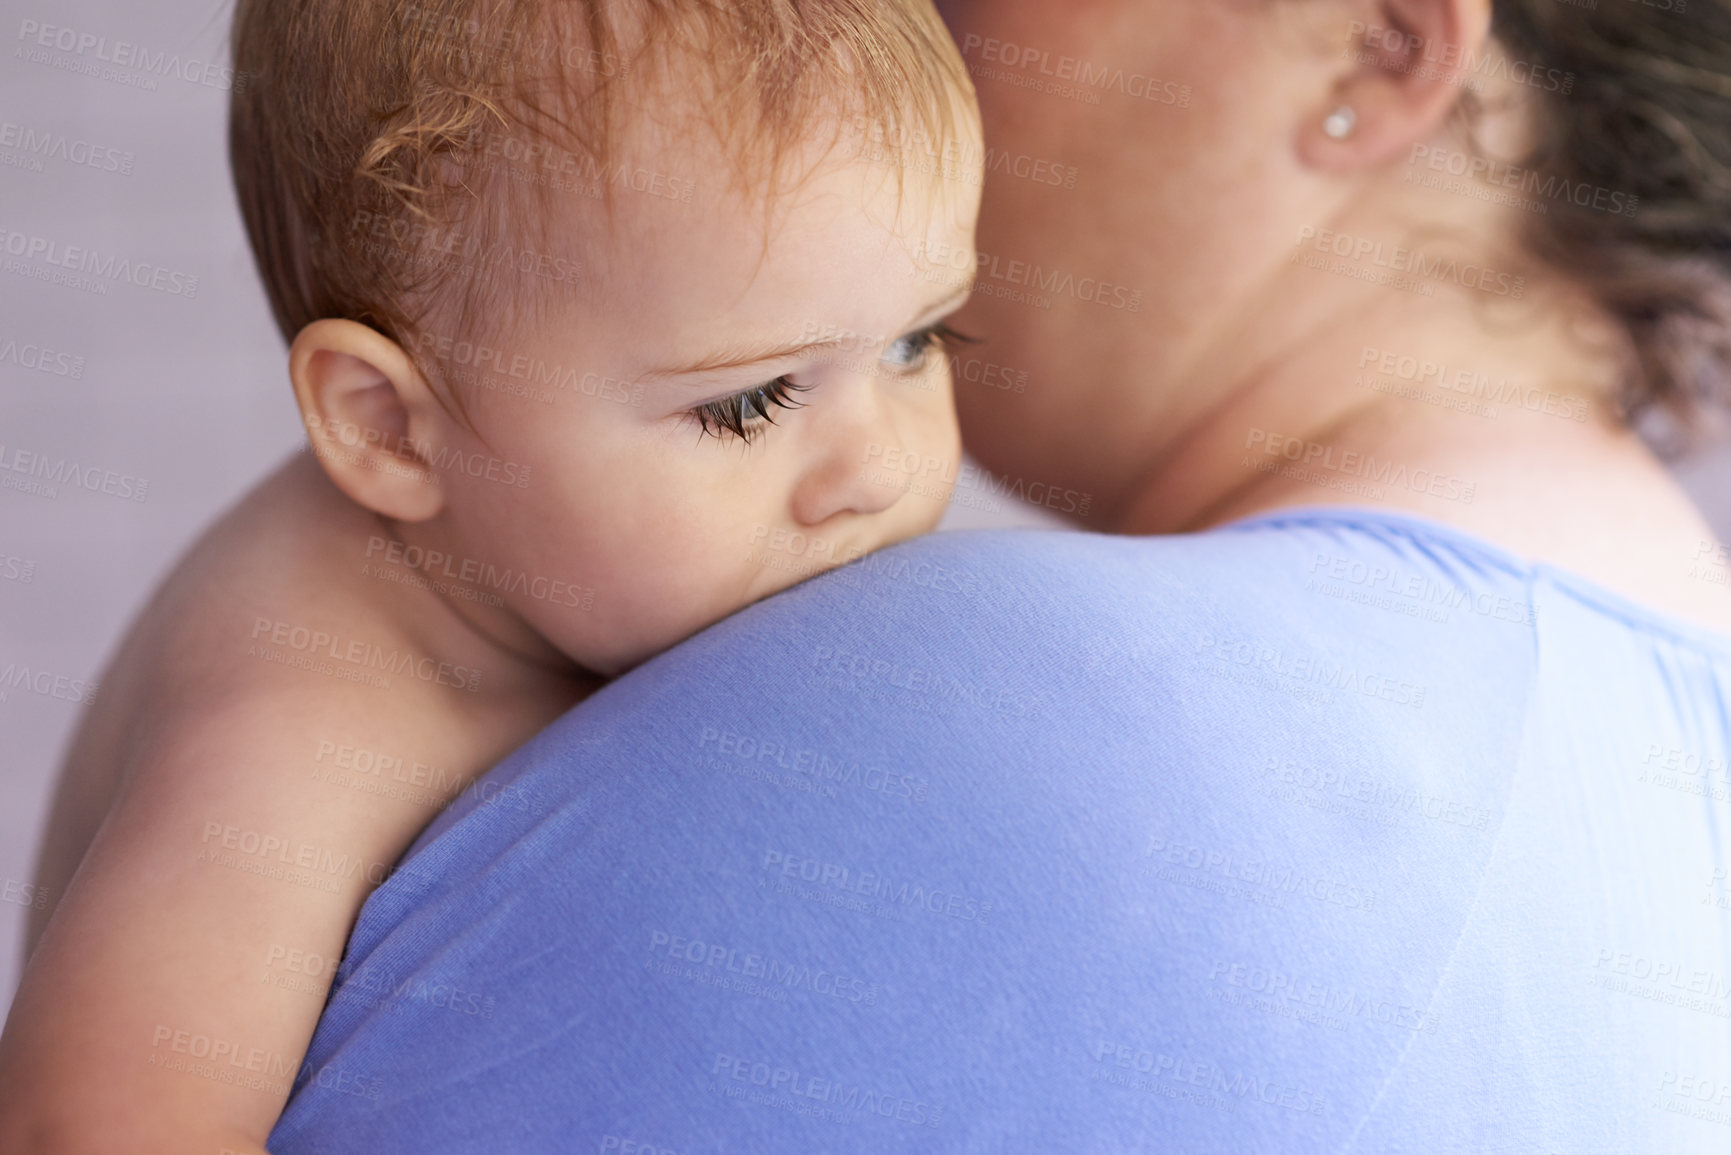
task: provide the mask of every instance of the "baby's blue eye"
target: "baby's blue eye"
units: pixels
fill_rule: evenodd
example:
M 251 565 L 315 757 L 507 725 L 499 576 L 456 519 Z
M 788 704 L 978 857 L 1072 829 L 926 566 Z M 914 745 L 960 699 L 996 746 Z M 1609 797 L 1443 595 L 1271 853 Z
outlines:
M 892 342 L 886 348 L 879 359 L 903 371 L 916 371 L 924 367 L 927 353 L 934 347 L 947 347 L 953 343 L 970 343 L 973 339 L 957 332 L 944 323 L 940 322 L 926 328 L 906 334 Z
M 930 335 L 924 331 L 899 337 L 887 346 L 880 359 L 900 367 L 913 367 L 922 362 L 930 343 Z
M 764 384 L 687 411 L 698 427 L 699 436 L 732 437 L 749 444 L 774 420 L 771 411 L 776 408 L 791 409 L 802 405 L 791 395 L 811 388 L 811 384 L 799 384 L 784 375 Z M 973 343 L 976 339 L 963 335 L 941 321 L 925 328 L 904 335 L 888 345 L 880 359 L 893 366 L 898 373 L 913 374 L 925 369 L 927 353 L 934 347 L 946 347 L 958 343 Z

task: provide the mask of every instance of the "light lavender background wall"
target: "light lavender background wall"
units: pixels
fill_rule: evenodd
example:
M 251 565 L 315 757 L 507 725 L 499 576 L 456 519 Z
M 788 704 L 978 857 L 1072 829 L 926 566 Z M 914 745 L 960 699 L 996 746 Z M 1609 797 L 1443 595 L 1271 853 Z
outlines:
M 0 464 L 20 450 L 148 481 L 145 500 L 63 489 L 55 498 L 0 488 L 0 670 L 13 663 L 75 679 L 95 680 L 132 616 L 190 541 L 222 510 L 301 441 L 284 373 L 284 353 L 252 268 L 228 181 L 223 142 L 226 90 L 218 83 L 100 63 L 93 37 L 111 57 L 118 42 L 139 46 L 146 58 L 222 63 L 229 7 L 203 0 L 5 0 L 0 5 L 0 250 L 17 233 L 198 277 L 196 295 L 177 295 L 121 282 L 99 294 L 32 278 L 0 251 Z M 27 885 L 54 775 L 78 717 L 75 704 L 13 688 L 0 701 L 0 888 Z M 1731 538 L 1731 453 L 1717 451 L 1684 464 L 1679 471 L 1724 539 Z M 119 172 L 24 153 L 13 133 L 63 136 L 80 158 L 91 145 L 131 171 Z M 0 902 L 0 997 L 10 1004 L 26 911 L 14 902 Z M 990 524 L 1053 525 L 1041 510 L 953 510 L 944 528 Z M 23 367 L 25 345 L 66 355 L 54 367 L 82 366 L 77 378 Z M 36 49 L 30 23 L 71 30 L 72 52 Z M 35 271 L 50 270 L 40 255 L 21 262 Z

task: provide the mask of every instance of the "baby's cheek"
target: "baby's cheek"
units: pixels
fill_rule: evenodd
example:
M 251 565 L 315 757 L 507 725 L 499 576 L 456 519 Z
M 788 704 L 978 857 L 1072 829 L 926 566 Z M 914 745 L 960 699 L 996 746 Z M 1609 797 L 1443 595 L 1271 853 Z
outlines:
M 739 608 L 733 598 L 740 584 L 740 576 L 749 547 L 747 532 L 725 516 L 687 509 L 683 517 L 654 517 L 620 528 L 627 537 L 616 541 L 608 562 L 609 580 L 620 592 L 620 601 L 648 632 L 691 630 Z
M 953 460 L 959 458 L 962 448 L 959 424 L 952 390 L 946 387 L 941 391 L 939 396 L 931 399 L 931 409 L 922 415 L 921 431 L 933 440 L 935 448 L 947 458 Z

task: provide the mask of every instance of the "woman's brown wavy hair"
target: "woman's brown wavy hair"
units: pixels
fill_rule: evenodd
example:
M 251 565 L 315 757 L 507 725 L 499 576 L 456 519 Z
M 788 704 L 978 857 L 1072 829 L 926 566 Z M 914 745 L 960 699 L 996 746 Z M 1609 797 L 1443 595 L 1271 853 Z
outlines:
M 1537 145 L 1527 164 L 1574 189 L 1607 190 L 1637 200 L 1629 213 L 1608 213 L 1589 196 L 1548 196 L 1545 213 L 1527 215 L 1525 241 L 1536 256 L 1586 288 L 1629 335 L 1629 367 L 1616 402 L 1627 418 L 1657 406 L 1690 424 L 1709 409 L 1724 411 L 1731 400 L 1731 0 L 1588 0 L 1585 6 L 1550 0 L 1493 0 L 1492 35 L 1509 55 L 1575 74 L 1571 92 L 1537 92 Z

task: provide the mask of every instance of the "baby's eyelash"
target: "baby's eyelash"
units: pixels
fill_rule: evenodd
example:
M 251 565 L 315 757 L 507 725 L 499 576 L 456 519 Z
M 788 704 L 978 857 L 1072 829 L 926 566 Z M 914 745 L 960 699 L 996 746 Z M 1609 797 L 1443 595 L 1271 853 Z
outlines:
M 791 395 L 813 387 L 796 383 L 786 376 L 780 376 L 765 384 L 693 409 L 688 412 L 698 422 L 700 439 L 706 435 L 721 438 L 726 435 L 738 438 L 749 445 L 763 430 L 755 419 L 760 417 L 769 424 L 775 424 L 770 411 L 775 408 L 792 409 L 802 405 Z M 943 321 L 906 335 L 918 341 L 921 351 L 933 348 L 952 348 L 956 345 L 977 343 L 978 339 L 962 334 Z
M 725 432 L 749 444 L 762 430 L 754 419 L 760 417 L 774 425 L 771 408 L 793 409 L 802 405 L 790 395 L 808 389 L 810 385 L 799 385 L 784 375 L 765 384 L 717 401 L 704 404 L 689 411 L 699 424 L 699 437 L 706 435 L 721 438 Z
M 939 322 L 920 331 L 926 338 L 929 344 L 950 347 L 955 344 L 977 344 L 981 339 L 958 332 L 946 322 Z

